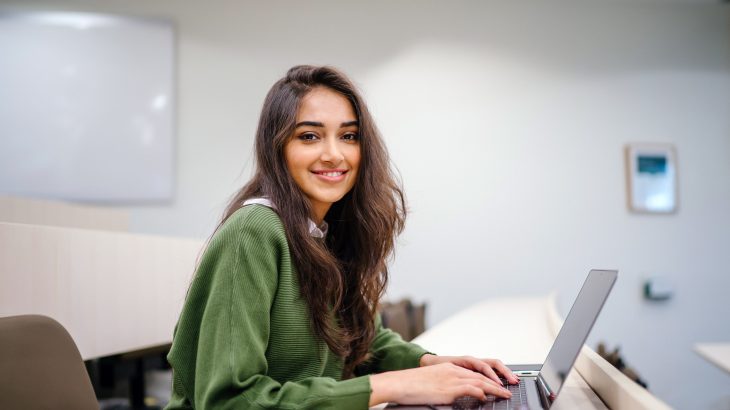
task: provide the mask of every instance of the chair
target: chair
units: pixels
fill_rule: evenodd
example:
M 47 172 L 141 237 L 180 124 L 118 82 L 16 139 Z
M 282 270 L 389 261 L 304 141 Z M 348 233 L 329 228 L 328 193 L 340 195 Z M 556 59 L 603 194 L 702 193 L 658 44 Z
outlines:
M 381 302 L 379 309 L 381 316 L 383 326 L 392 330 L 400 334 L 405 341 L 409 341 L 424 332 L 425 328 L 425 304 L 416 305 L 409 299 L 403 299 L 398 302 Z
M 72 338 L 62 325 L 49 317 L 37 315 L 25 315 L 0 318 L 0 409 L 12 410 L 69 409 L 78 410 L 99 409 L 99 405 L 83 361 Z

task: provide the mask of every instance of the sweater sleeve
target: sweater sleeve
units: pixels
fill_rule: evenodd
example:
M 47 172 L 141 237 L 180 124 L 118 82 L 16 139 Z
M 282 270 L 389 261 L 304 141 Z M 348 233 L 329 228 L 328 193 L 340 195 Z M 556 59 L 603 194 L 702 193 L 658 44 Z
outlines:
M 189 292 L 177 327 L 172 349 L 168 357 L 173 369 L 177 389 L 184 395 L 188 405 L 198 409 L 367 409 L 370 395 L 369 377 L 360 377 L 344 381 L 337 381 L 328 377 L 314 377 L 281 383 L 266 375 L 268 367 L 266 352 L 270 331 L 270 310 L 276 293 L 281 252 L 289 252 L 285 242 L 272 226 L 247 217 L 245 213 L 239 220 L 225 226 L 216 234 L 204 256 Z
M 363 368 L 358 370 L 357 374 L 378 373 L 388 371 L 400 370 L 419 367 L 420 363 L 420 358 L 425 354 L 429 352 L 416 344 L 404 341 L 399 334 L 382 326 L 382 320 L 379 314 L 375 317 L 376 323 L 376 333 L 370 350 L 371 354 L 371 359 Z

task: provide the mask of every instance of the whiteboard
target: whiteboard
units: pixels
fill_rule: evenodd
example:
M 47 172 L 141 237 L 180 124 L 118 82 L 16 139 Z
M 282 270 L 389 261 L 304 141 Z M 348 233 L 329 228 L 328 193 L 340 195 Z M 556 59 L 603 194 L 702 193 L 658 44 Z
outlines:
M 171 200 L 174 183 L 174 30 L 172 22 L 99 14 L 62 12 L 0 13 L 0 162 L 0 194 L 7 194 L 84 201 L 118 203 Z

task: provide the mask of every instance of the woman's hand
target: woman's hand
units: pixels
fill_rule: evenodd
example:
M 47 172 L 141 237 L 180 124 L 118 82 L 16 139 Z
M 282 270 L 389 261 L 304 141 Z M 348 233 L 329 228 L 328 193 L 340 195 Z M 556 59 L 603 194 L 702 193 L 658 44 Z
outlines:
M 499 360 L 495 359 L 480 359 L 470 356 L 438 356 L 430 354 L 424 354 L 420 360 L 420 366 L 427 366 L 444 363 L 451 363 L 483 374 L 500 385 L 502 384 L 497 373 L 499 373 L 511 384 L 515 384 L 519 383 L 519 378 Z
M 373 406 L 384 402 L 395 402 L 401 404 L 450 404 L 458 397 L 468 395 L 484 401 L 487 394 L 505 398 L 511 397 L 511 393 L 506 389 L 481 373 L 453 363 L 445 362 L 411 369 L 381 373 L 370 376 L 371 393 L 369 406 Z

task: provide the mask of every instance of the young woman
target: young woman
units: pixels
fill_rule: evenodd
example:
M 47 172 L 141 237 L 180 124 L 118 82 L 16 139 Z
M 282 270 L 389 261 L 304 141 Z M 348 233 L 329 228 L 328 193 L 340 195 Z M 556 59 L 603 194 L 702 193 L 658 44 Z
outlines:
M 173 396 L 168 408 L 227 409 L 363 409 L 383 402 L 414 403 L 451 403 L 456 397 L 468 395 L 483 399 L 486 394 L 509 398 L 496 373 L 500 373 L 513 383 L 518 380 L 499 360 L 435 356 L 382 327 L 376 309 L 387 282 L 386 260 L 393 250 L 395 237 L 403 228 L 405 213 L 403 192 L 392 175 L 386 150 L 364 102 L 351 82 L 341 72 L 329 67 L 296 66 L 272 87 L 264 102 L 255 142 L 257 168 L 252 180 L 236 194 L 227 209 L 200 262 L 178 322 L 168 359 L 173 368 Z

